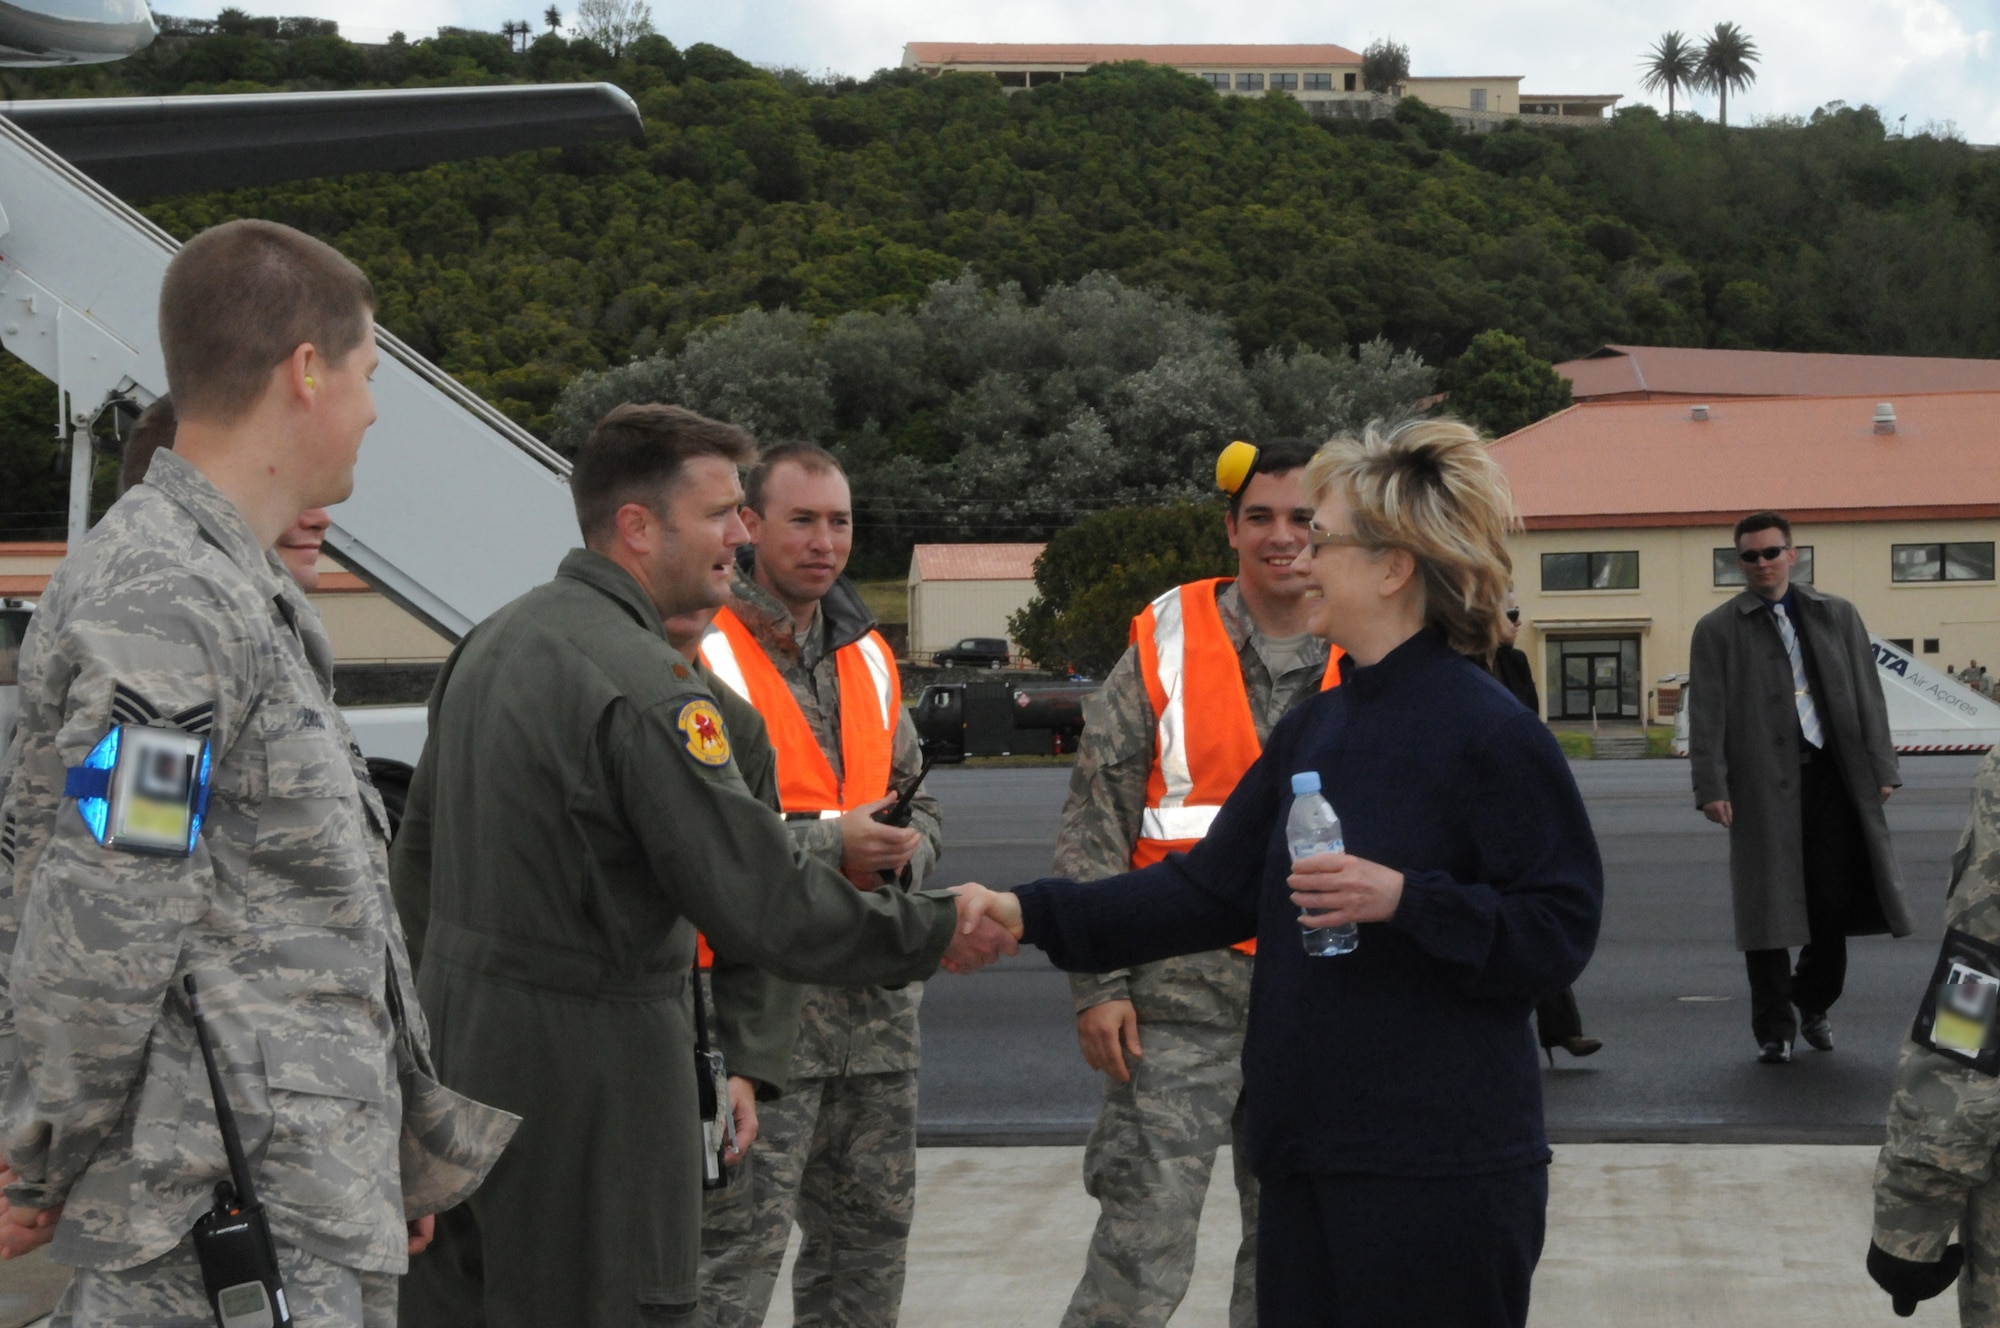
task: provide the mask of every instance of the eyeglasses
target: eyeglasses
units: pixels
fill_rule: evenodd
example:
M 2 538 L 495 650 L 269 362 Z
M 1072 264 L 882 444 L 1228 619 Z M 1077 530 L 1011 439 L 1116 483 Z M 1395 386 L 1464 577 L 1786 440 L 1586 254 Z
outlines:
M 1315 552 L 1328 545 L 1339 545 L 1366 549 L 1372 547 L 1368 542 L 1353 534 L 1323 530 L 1314 523 L 1309 525 L 1309 548 Z
M 1737 556 L 1739 560 L 1747 564 L 1753 564 L 1759 561 L 1774 561 L 1790 549 L 1789 544 L 1762 548 L 1739 550 Z
M 1513 607 L 1505 611 L 1505 616 L 1510 623 L 1518 624 L 1521 616 L 1521 610 L 1517 607 Z

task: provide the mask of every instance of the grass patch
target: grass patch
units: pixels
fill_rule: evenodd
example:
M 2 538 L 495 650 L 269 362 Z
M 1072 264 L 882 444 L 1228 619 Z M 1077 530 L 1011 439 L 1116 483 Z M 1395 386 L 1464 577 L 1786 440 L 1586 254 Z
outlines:
M 1650 758 L 1663 758 L 1672 756 L 1671 747 L 1675 731 L 1672 725 L 1651 725 L 1646 729 L 1647 743 L 1646 755 Z
M 860 581 L 854 583 L 869 610 L 883 623 L 904 624 L 908 623 L 908 583 L 902 579 L 892 580 Z
M 1594 745 L 1592 735 L 1586 732 L 1562 730 L 1557 730 L 1554 734 L 1565 756 L 1574 759 L 1592 759 L 1594 755 Z

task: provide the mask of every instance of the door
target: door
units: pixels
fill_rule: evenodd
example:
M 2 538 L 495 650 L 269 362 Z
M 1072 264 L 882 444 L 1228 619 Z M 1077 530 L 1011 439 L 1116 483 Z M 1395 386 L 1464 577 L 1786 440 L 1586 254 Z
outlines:
M 1551 719 L 1617 719 L 1636 720 L 1640 718 L 1639 642 L 1635 637 L 1588 640 L 1553 640 L 1548 643 L 1550 674 L 1561 681 L 1549 699 Z

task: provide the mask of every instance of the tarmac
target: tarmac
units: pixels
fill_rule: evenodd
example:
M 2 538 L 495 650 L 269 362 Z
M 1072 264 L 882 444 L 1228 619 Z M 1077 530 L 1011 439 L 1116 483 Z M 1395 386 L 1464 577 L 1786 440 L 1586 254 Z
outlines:
M 1851 1145 L 1579 1144 L 1558 1147 L 1552 1170 L 1547 1239 L 1534 1285 L 1531 1328 L 1841 1328 L 1904 1322 L 1935 1327 L 1957 1323 L 1953 1293 L 1921 1306 L 1915 1318 L 1899 1322 L 1864 1271 L 1875 1148 Z M 901 1328 L 1056 1328 L 1081 1269 L 1096 1207 L 1081 1189 L 1081 1148 L 1064 1147 L 938 1147 L 919 1150 L 919 1188 Z M 1204 1215 L 1192 1284 L 1172 1322 L 1185 1328 L 1226 1324 L 1231 1262 L 1240 1232 L 1227 1158 L 1219 1161 Z M 32 1256 L 0 1266 L 0 1328 L 42 1322 L 64 1282 L 62 1271 Z M 797 1235 L 765 1328 L 790 1328 L 789 1270 Z

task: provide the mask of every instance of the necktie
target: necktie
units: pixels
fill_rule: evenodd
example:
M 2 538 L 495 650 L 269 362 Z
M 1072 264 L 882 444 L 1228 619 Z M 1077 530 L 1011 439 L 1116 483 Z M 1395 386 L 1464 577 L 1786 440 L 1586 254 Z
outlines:
M 1772 608 L 1774 619 L 1789 656 L 1795 691 L 1795 700 L 1801 732 L 1806 742 L 1815 748 L 1823 747 L 1824 738 L 1820 720 L 1809 688 L 1797 633 L 1782 603 L 1773 603 Z

